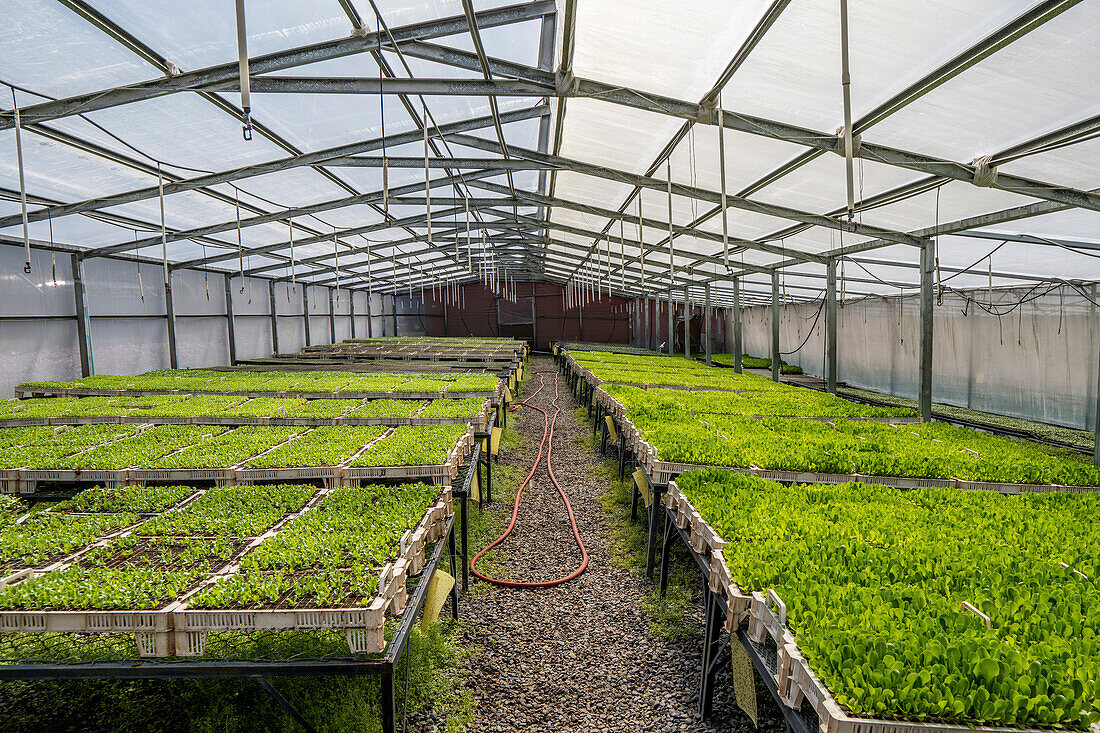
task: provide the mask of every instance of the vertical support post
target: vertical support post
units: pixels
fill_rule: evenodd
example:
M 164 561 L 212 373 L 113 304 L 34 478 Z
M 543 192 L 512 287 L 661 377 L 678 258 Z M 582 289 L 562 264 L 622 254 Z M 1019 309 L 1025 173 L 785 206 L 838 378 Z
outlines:
M 499 338 L 501 334 L 500 309 L 500 300 L 498 296 L 493 300 L 495 301 L 496 319 L 496 336 Z
M 578 303 L 578 341 L 583 342 L 583 320 L 582 315 L 583 307 L 583 303 Z
M 396 291 L 391 295 L 392 317 L 392 323 L 393 331 L 392 336 L 397 336 L 397 292 Z
M 449 325 L 447 303 L 445 297 L 442 303 L 443 327 L 443 336 L 449 336 Z
M 372 297 L 373 293 L 368 289 L 367 296 L 367 307 L 366 311 L 367 323 L 367 334 L 368 338 L 373 338 L 373 325 L 372 321 L 373 317 L 372 312 Z
M 690 335 L 690 323 L 692 314 L 690 300 L 689 286 L 685 284 L 684 291 L 684 354 L 686 359 L 691 360 Z
M 175 312 L 172 288 L 172 270 L 165 268 L 165 299 L 166 319 L 169 359 L 169 364 L 171 369 L 178 369 L 178 356 Z
M 672 290 L 671 282 L 668 291 L 668 341 L 667 348 L 668 356 L 673 356 L 674 350 L 674 340 L 675 336 L 674 317 Z
M 302 299 L 304 322 L 304 326 L 305 346 L 311 346 L 311 336 L 309 312 L 308 299 L 308 288 L 309 286 L 303 283 L 302 295 Z
M 275 288 L 275 280 L 268 280 L 271 336 L 272 354 L 279 354 L 278 327 Z
M 772 296 L 771 319 L 771 361 L 772 381 L 780 382 L 780 301 L 779 270 L 772 270 Z
M 327 288 L 328 292 L 329 317 L 330 335 L 330 344 L 336 344 L 335 323 L 334 300 L 334 291 L 332 287 Z
M 357 338 L 357 333 L 355 319 L 355 312 L 354 303 L 356 291 L 352 290 L 348 290 L 349 304 L 350 332 L 350 338 L 354 339 Z
M 922 422 L 930 422 L 932 417 L 933 298 L 934 247 L 932 240 L 926 239 L 921 250 L 920 325 L 919 398 L 919 406 Z
M 1100 467 L 1100 370 L 1098 370 L 1098 380 L 1097 401 L 1094 428 L 1094 465 Z M 1095 294 L 1095 287 L 1093 291 Z
M 83 260 L 76 254 L 71 254 L 71 265 L 73 277 L 77 333 L 82 377 L 91 376 L 94 372 L 94 360 L 91 339 L 87 293 L 84 278 L 84 269 Z
M 736 276 L 733 280 L 733 303 L 732 307 L 733 325 L 733 341 L 734 369 L 736 373 L 742 373 L 742 356 L 743 352 L 742 335 L 741 307 L 740 302 L 740 281 Z
M 380 695 L 382 726 L 382 733 L 396 733 L 396 714 L 394 691 L 394 669 L 392 665 L 388 665 L 385 671 L 381 674 Z
M 533 281 L 531 284 L 531 309 L 532 331 L 532 348 L 538 348 L 537 329 L 536 300 L 535 285 Z
M 837 338 L 838 334 L 836 288 L 836 258 L 829 258 L 826 267 L 826 298 L 825 307 L 826 325 L 825 340 L 826 344 L 825 373 L 826 391 L 830 394 L 836 394 L 838 377 L 837 372 L 838 365 L 837 356 Z
M 704 334 L 705 343 L 704 348 L 707 366 L 712 366 L 711 324 L 712 318 L 711 293 L 710 282 L 704 284 Z
M 237 354 L 233 302 L 231 288 L 231 276 L 227 273 L 224 277 L 226 314 L 230 365 L 237 365 Z
M 643 326 L 642 330 L 643 336 L 641 344 L 643 348 L 651 348 L 651 339 L 650 320 L 651 302 L 648 294 L 643 297 L 642 303 L 643 309 Z

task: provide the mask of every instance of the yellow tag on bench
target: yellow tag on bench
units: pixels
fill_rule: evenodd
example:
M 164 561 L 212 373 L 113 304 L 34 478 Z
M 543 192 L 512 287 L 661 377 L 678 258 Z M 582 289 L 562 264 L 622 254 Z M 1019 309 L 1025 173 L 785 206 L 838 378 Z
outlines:
M 428 590 L 420 626 L 421 633 L 426 633 L 432 624 L 438 622 L 440 614 L 450 592 L 455 585 L 455 579 L 448 573 L 442 570 L 436 570 L 431 580 Z
M 738 705 L 752 721 L 755 727 L 758 723 L 758 709 L 753 667 L 747 651 L 741 642 L 735 636 L 730 642 L 731 655 L 732 675 L 736 701 Z
M 652 501 L 652 493 L 644 469 L 640 467 L 633 473 L 634 481 L 647 507 L 651 505 Z
M 492 455 L 497 455 L 499 451 L 499 446 L 502 433 L 502 429 L 498 427 L 493 427 L 491 435 L 491 451 Z
M 608 414 L 605 418 L 605 422 L 607 427 L 609 440 L 613 442 L 618 442 L 618 439 L 613 418 Z
M 481 496 L 477 473 L 475 472 L 471 480 L 470 491 L 471 498 L 476 501 L 480 501 Z

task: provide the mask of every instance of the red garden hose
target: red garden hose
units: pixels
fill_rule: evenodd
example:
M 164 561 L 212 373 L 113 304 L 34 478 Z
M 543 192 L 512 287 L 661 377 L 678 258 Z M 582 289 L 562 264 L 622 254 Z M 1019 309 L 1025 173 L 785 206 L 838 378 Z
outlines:
M 558 404 L 558 383 L 555 378 L 555 392 L 553 402 L 555 411 L 552 417 L 544 410 L 525 401 L 518 404 L 542 413 L 544 418 L 544 430 L 535 462 L 516 494 L 511 520 L 505 531 L 471 560 L 470 565 L 471 572 L 482 580 L 500 586 L 512 588 L 542 588 L 560 585 L 579 577 L 587 568 L 589 559 L 587 551 L 582 541 L 572 507 L 566 494 L 555 476 L 551 461 L 554 433 L 557 418 L 562 409 Z M 582 560 L 580 566 L 569 574 L 554 580 L 535 582 L 507 581 L 493 578 L 478 572 L 475 565 L 484 554 L 504 541 L 515 527 L 522 494 L 530 482 L 542 459 L 544 446 L 546 447 L 546 463 L 550 478 L 562 498 L 571 523 L 574 537 L 581 552 Z M 555 374 L 553 370 L 538 371 L 540 378 L 539 388 L 526 399 L 531 400 L 540 393 L 545 385 L 543 375 L 548 373 Z

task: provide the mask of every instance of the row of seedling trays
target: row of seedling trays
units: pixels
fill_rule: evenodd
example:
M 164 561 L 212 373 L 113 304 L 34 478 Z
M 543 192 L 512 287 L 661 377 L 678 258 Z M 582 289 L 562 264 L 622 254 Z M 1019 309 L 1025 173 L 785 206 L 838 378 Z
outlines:
M 337 417 L 331 418 L 236 416 L 203 415 L 195 416 L 142 416 L 138 415 L 118 416 L 65 416 L 13 419 L 0 419 L 0 428 L 12 428 L 46 426 L 71 426 L 101 424 L 199 425 L 316 427 L 333 426 L 423 426 L 473 423 L 483 432 L 493 409 L 487 399 L 477 416 L 447 417 L 419 417 L 414 415 L 406 417 Z
M 398 616 L 404 611 L 407 598 L 406 581 L 423 570 L 428 546 L 444 538 L 453 509 L 452 489 L 444 487 L 437 502 L 427 510 L 418 525 L 401 536 L 398 555 L 380 569 L 377 593 L 365 606 L 334 608 L 287 608 L 223 609 L 188 608 L 188 598 L 216 583 L 224 582 L 240 570 L 239 560 L 246 553 L 272 537 L 302 514 L 315 509 L 332 489 L 322 489 L 301 509 L 286 516 L 258 537 L 252 538 L 230 561 L 189 591 L 162 608 L 151 610 L 106 611 L 92 610 L 25 611 L 11 610 L 0 611 L 0 633 L 101 634 L 133 633 L 140 657 L 202 656 L 208 633 L 307 630 L 343 630 L 351 654 L 379 653 L 385 649 L 384 625 L 387 615 Z M 90 549 L 127 536 L 136 526 L 109 535 L 73 554 L 44 568 L 12 574 L 0 581 L 0 587 L 71 565 Z
M 933 478 L 880 476 L 855 473 L 829 473 L 764 469 L 757 466 L 741 467 L 723 467 L 726 469 L 786 483 L 814 483 L 835 484 L 853 482 L 871 483 L 905 489 L 930 488 L 953 488 L 969 490 L 986 490 L 1009 494 L 1057 491 L 1062 492 L 1096 492 L 1100 487 L 1051 484 L 1028 484 L 970 480 L 957 478 Z M 656 448 L 642 438 L 640 432 L 626 416 L 626 409 L 598 386 L 594 391 L 594 396 L 604 409 L 618 420 L 627 446 L 634 454 L 654 484 L 663 485 L 682 473 L 707 467 L 702 465 L 658 460 Z M 911 418 L 863 418 L 871 421 L 898 424 L 910 423 Z M 848 421 L 861 419 L 847 417 L 843 418 L 820 418 L 825 421 L 840 419 Z
M 322 399 L 347 399 L 364 400 L 387 399 L 422 400 L 445 399 L 465 399 L 494 396 L 499 399 L 502 394 L 505 382 L 501 381 L 492 392 L 361 392 L 255 391 L 243 390 L 203 391 L 171 389 L 148 389 L 126 390 L 86 388 L 46 388 L 29 385 L 18 385 L 14 390 L 15 397 L 20 399 L 35 397 L 79 397 L 100 396 L 119 397 L 213 395 L 259 398 Z
M 338 466 L 271 468 L 247 468 L 243 465 L 257 457 L 253 456 L 234 466 L 222 468 L 153 469 L 149 468 L 107 469 L 0 469 L 0 493 L 17 494 L 34 493 L 40 484 L 93 483 L 116 486 L 174 483 L 212 482 L 216 485 L 249 485 L 290 482 L 320 482 L 329 487 L 358 485 L 368 480 L 422 478 L 449 487 L 459 468 L 469 455 L 474 443 L 474 429 L 472 424 L 449 452 L 444 462 L 436 465 L 380 466 L 350 466 L 366 446 Z
M 665 502 L 679 528 L 690 535 L 690 550 L 709 563 L 708 588 L 725 600 L 727 611 L 724 628 L 732 634 L 746 625 L 747 637 L 758 645 L 772 644 L 776 650 L 777 662 L 774 676 L 781 703 L 797 711 L 807 702 L 818 716 L 821 733 L 972 733 L 976 730 L 992 733 L 1020 733 L 1021 729 L 859 718 L 846 713 L 799 652 L 795 636 L 786 625 L 786 606 L 775 590 L 745 594 L 731 578 L 723 553 L 726 541 L 715 532 L 672 481 L 668 486 Z

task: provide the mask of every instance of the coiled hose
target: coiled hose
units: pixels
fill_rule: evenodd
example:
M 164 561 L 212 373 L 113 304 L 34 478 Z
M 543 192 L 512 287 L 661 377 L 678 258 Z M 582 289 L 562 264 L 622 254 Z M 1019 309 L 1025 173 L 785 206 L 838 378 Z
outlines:
M 555 426 L 557 418 L 561 411 L 558 401 L 559 397 L 558 381 L 555 377 L 553 405 L 554 411 L 552 417 L 543 409 L 524 401 L 510 409 L 514 410 L 522 406 L 541 412 L 544 419 L 544 430 L 535 461 L 516 494 L 510 523 L 503 533 L 474 557 L 470 563 L 470 570 L 474 575 L 482 580 L 499 586 L 511 588 L 543 588 L 557 586 L 575 579 L 585 572 L 589 561 L 588 552 L 581 538 L 574 513 L 568 498 L 556 477 L 551 462 Z M 581 552 L 582 561 L 578 568 L 564 576 L 553 580 L 532 582 L 510 581 L 493 578 L 476 570 L 476 563 L 484 554 L 504 541 L 515 528 L 521 499 L 524 490 L 529 484 L 543 457 L 545 447 L 547 469 L 551 480 L 561 496 L 568 514 L 575 540 Z M 545 374 L 556 374 L 555 370 L 542 370 L 535 373 L 540 374 L 540 383 L 538 389 L 526 399 L 531 400 L 541 392 L 545 386 Z

